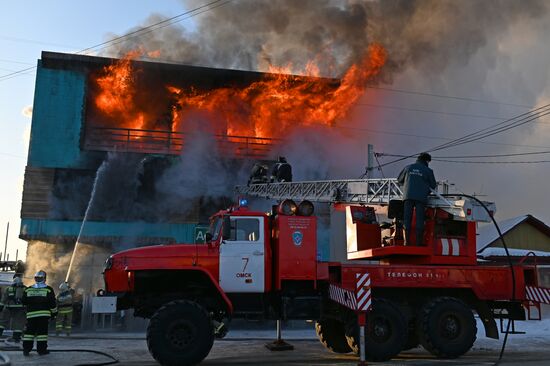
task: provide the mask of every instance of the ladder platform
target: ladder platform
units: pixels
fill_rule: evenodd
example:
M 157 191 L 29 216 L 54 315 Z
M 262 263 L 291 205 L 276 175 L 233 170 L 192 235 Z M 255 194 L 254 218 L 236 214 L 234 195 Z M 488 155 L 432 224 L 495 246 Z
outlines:
M 358 251 L 348 252 L 347 255 L 348 260 L 361 259 L 374 259 L 387 257 L 394 256 L 429 256 L 433 254 L 433 249 L 428 246 L 412 246 L 394 245 L 392 246 L 388 246 L 369 249 L 362 250 Z

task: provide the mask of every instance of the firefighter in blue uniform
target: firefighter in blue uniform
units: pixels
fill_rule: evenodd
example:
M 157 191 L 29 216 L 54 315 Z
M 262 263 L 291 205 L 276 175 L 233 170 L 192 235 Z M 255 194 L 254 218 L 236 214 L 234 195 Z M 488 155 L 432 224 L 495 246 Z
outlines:
M 5 289 L 0 306 L 2 310 L 0 326 L 0 336 L 3 332 L 11 323 L 11 328 L 13 332 L 12 338 L 8 341 L 20 342 L 23 329 L 25 322 L 25 309 L 22 303 L 22 299 L 25 289 L 25 287 L 19 274 L 13 276 L 13 283 Z
M 26 307 L 26 313 L 27 323 L 23 338 L 23 355 L 28 356 L 33 347 L 35 338 L 37 342 L 37 351 L 39 355 L 44 355 L 50 353 L 47 349 L 48 331 L 49 318 L 57 316 L 56 299 L 54 291 L 50 286 L 46 285 L 46 273 L 40 269 L 35 275 L 35 284 L 25 289 L 22 300 L 22 302 Z
M 404 211 L 405 245 L 410 245 L 410 240 L 413 210 L 414 208 L 416 215 L 416 231 L 415 242 L 417 246 L 423 245 L 423 238 L 425 211 L 425 205 L 431 189 L 435 189 L 437 184 L 432 170 L 428 167 L 431 157 L 429 153 L 421 153 L 418 157 L 416 163 L 406 166 L 399 175 L 398 179 L 398 183 L 403 186 Z

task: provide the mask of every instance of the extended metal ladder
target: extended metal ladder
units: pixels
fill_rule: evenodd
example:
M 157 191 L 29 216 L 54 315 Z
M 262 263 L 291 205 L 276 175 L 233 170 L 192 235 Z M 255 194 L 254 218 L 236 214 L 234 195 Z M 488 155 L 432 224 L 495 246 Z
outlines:
M 255 184 L 235 187 L 235 194 L 239 196 L 246 196 L 277 200 L 291 199 L 297 201 L 309 200 L 315 202 L 373 205 L 388 205 L 391 200 L 402 198 L 403 193 L 395 178 L 386 178 L 382 179 L 369 179 L 335 180 L 270 183 Z M 482 207 L 475 201 L 458 195 L 450 197 L 433 196 L 429 197 L 427 206 L 440 208 L 454 215 L 457 220 L 491 221 L 490 217 Z M 448 194 L 450 184 L 446 182 L 438 182 L 438 194 Z M 494 214 L 495 208 L 494 202 L 484 202 Z

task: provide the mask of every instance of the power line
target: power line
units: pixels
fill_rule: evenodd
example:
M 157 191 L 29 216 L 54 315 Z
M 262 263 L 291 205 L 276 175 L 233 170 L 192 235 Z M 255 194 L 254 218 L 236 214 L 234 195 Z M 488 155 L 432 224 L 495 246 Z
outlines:
M 0 39 L 2 39 L 15 42 L 29 43 L 34 44 L 47 45 L 59 47 L 71 48 L 73 49 L 78 47 L 73 46 L 54 43 L 34 40 L 22 38 L 6 36 L 0 36 Z
M 175 21 L 165 24 L 159 26 L 151 29 L 144 28 L 142 32 L 138 34 L 132 35 L 123 39 L 117 41 L 104 46 L 95 51 L 98 51 L 114 46 L 123 42 L 129 39 L 138 38 L 144 35 L 166 27 L 206 12 L 225 5 L 234 0 L 225 0 L 225 2 L 220 3 L 207 9 L 203 9 L 202 11 L 195 12 L 187 17 L 179 19 Z M 216 3 L 223 0 L 218 0 L 211 3 L 212 4 Z
M 390 135 L 410 137 L 430 139 L 435 140 L 445 140 L 452 141 L 453 139 L 447 137 L 437 136 L 422 135 L 405 133 L 390 131 L 371 129 L 341 125 L 335 125 L 330 128 L 347 129 L 357 131 L 361 131 L 378 134 L 385 134 Z M 494 142 L 484 142 L 481 144 L 486 144 L 502 146 L 521 147 L 540 149 L 549 149 L 550 146 L 533 145 L 517 144 L 504 143 Z M 411 155 L 407 157 L 412 157 L 416 155 Z M 479 142 L 473 142 L 476 143 L 481 143 Z M 405 155 L 400 156 L 404 157 Z
M 121 42 L 121 40 L 137 33 L 143 32 L 150 29 L 162 24 L 173 21 L 170 24 L 176 23 L 175 19 L 191 14 L 187 19 L 193 16 L 197 15 L 215 8 L 215 7 L 209 8 L 195 14 L 192 14 L 211 5 L 213 5 L 220 2 L 224 0 L 216 0 L 208 3 L 185 12 L 173 17 L 169 18 L 148 26 L 126 34 L 84 49 L 77 52 L 75 54 L 83 53 L 90 50 L 106 45 L 115 41 Z M 10 78 L 24 73 L 30 70 L 34 70 L 38 66 L 33 66 L 0 76 L 0 82 Z M 233 0 L 225 0 L 224 5 Z M 154 30 L 161 28 L 162 27 L 156 28 Z M 182 19 L 178 21 L 185 20 Z M 221 5 L 215 6 L 217 7 Z
M 518 156 L 533 155 L 546 154 L 550 154 L 550 151 L 544 151 L 540 152 L 534 152 L 516 153 L 504 154 L 482 155 L 473 155 L 451 156 L 432 156 L 432 160 L 439 159 L 469 159 L 486 158 L 509 157 Z M 408 157 L 405 155 L 394 154 L 382 153 L 377 153 L 377 156 L 382 157 L 388 156 L 389 157 Z
M 480 103 L 489 104 L 506 105 L 525 108 L 532 108 L 532 106 L 511 103 L 501 102 L 489 100 L 477 99 L 465 97 L 453 96 L 431 93 L 398 89 L 383 87 L 377 87 L 371 86 L 367 89 L 372 89 L 383 90 L 398 93 L 412 94 L 440 98 L 461 100 L 464 101 Z
M 156 23 L 139 29 L 114 38 L 108 41 L 103 42 L 98 44 L 84 49 L 76 53 L 84 53 L 88 51 L 119 40 L 128 38 L 128 37 L 133 35 L 144 31 L 165 23 L 172 22 L 171 24 L 178 23 L 173 21 L 184 16 L 195 12 L 211 5 L 213 5 L 220 2 L 224 0 L 216 0 L 208 3 L 185 12 L 164 20 L 160 21 Z M 228 0 L 225 2 L 229 2 L 233 0 Z M 206 10 L 211 10 L 210 8 Z
M 531 111 L 502 122 L 491 127 L 482 129 L 478 131 L 467 135 L 455 140 L 455 141 L 438 146 L 429 150 L 430 151 L 436 151 L 472 142 L 510 130 L 531 122 L 544 116 L 550 114 L 550 104 L 548 104 Z
M 34 65 L 31 63 L 25 62 L 13 60 L 5 59 L 0 59 L 0 62 L 12 63 L 28 65 Z
M 425 151 L 432 152 L 476 141 L 508 130 L 523 125 L 550 113 L 550 104 L 547 104 L 530 111 L 526 112 L 502 122 L 466 135 L 462 137 L 440 145 Z M 410 158 L 419 154 L 419 152 L 408 156 L 399 158 L 382 165 L 382 167 L 388 165 Z
M 550 160 L 525 161 L 466 161 L 456 160 L 436 159 L 432 159 L 432 161 L 436 161 L 452 163 L 471 164 L 533 164 L 546 163 L 550 163 Z
M 448 115 L 464 117 L 476 118 L 496 120 L 503 120 L 506 118 L 500 117 L 496 117 L 483 115 L 479 115 L 459 113 L 438 111 L 422 109 L 403 107 L 384 105 L 373 104 L 367 103 L 357 103 L 357 105 L 362 106 L 375 108 L 390 109 L 392 110 L 407 111 L 419 112 L 435 114 Z

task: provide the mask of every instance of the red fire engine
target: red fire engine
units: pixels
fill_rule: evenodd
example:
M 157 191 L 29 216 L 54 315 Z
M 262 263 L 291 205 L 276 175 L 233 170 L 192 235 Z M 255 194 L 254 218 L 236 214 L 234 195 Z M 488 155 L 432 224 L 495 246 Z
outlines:
M 474 313 L 480 317 L 487 337 L 498 338 L 499 334 L 495 319 L 525 320 L 533 318 L 531 310 L 537 309 L 540 319 L 540 302 L 550 302 L 550 284 L 532 257 L 509 265 L 476 260 L 476 221 L 489 221 L 491 212 L 484 212 L 477 200 L 461 196 L 433 196 L 427 205 L 424 235 L 425 246 L 403 246 L 401 223 L 400 189 L 394 179 L 366 179 L 362 180 L 258 184 L 237 188 L 237 194 L 283 200 L 268 213 L 249 210 L 244 203 L 212 215 L 206 244 L 153 246 L 132 249 L 114 254 L 108 259 L 104 273 L 106 293 L 117 297 L 117 309 L 134 308 L 136 316 L 151 318 L 147 333 L 147 343 L 152 356 L 163 365 L 189 365 L 199 363 L 209 354 L 215 338 L 225 336 L 229 319 L 254 316 L 265 319 L 314 319 L 319 340 L 331 351 L 339 353 L 357 352 L 364 359 L 379 361 L 391 359 L 402 351 L 421 345 L 438 358 L 456 358 L 466 353 L 475 342 L 477 329 Z M 311 201 L 329 202 L 346 214 L 348 260 L 337 262 L 317 260 L 317 221 Z M 392 222 L 379 223 L 377 219 L 383 212 Z M 494 212 L 494 204 L 484 203 L 489 210 Z

